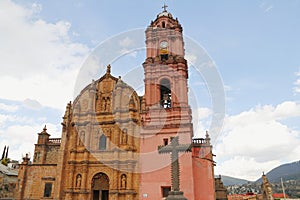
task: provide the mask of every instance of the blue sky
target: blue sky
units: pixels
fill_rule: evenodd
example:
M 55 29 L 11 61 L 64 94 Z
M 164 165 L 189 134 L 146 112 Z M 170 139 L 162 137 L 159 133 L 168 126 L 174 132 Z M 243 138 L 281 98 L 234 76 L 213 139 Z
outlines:
M 203 48 L 214 62 L 223 81 L 226 95 L 226 116 L 224 125 L 214 149 L 218 165 L 215 172 L 253 180 L 260 176 L 262 171 L 267 171 L 282 163 L 299 160 L 300 150 L 300 101 L 300 36 L 300 0 L 266 0 L 240 1 L 236 0 L 224 1 L 180 1 L 170 0 L 166 2 L 172 15 L 178 18 L 184 29 L 184 34 L 191 38 Z M 1 0 L 0 5 L 0 67 L 0 148 L 10 144 L 11 156 L 15 159 L 20 159 L 20 155 L 33 150 L 33 145 L 36 141 L 36 133 L 41 131 L 45 123 L 49 127 L 49 133 L 54 137 L 60 137 L 60 123 L 66 104 L 74 98 L 74 87 L 77 76 L 86 58 L 102 42 L 118 34 L 138 28 L 145 29 L 162 9 L 163 1 L 115 0 L 111 1 L 81 0 L 54 0 L 50 1 L 34 0 Z M 189 87 L 196 88 L 197 106 L 193 113 L 200 121 L 195 122 L 198 128 L 196 134 L 202 136 L 210 126 L 212 114 L 211 97 L 204 80 L 199 78 L 191 65 Z M 144 51 L 140 51 L 132 56 L 122 57 L 112 64 L 112 73 L 116 76 L 121 75 L 126 77 L 126 70 L 118 67 L 140 67 L 144 59 Z M 103 71 L 95 69 L 94 77 L 100 77 Z

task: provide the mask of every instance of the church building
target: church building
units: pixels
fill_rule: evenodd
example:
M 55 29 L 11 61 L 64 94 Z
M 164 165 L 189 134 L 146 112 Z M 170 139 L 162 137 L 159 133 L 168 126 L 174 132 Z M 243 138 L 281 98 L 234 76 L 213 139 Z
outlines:
M 61 138 L 51 138 L 46 126 L 38 135 L 38 140 L 36 144 L 32 163 L 28 155 L 24 157 L 19 169 L 16 199 L 34 199 L 99 200 L 152 200 L 167 199 L 169 192 L 183 192 L 183 196 L 189 200 L 215 200 L 214 165 L 212 150 L 208 133 L 206 133 L 205 138 L 194 138 L 192 119 L 192 111 L 189 105 L 188 96 L 188 64 L 185 56 L 183 34 L 183 29 L 177 18 L 173 18 L 164 5 L 164 9 L 145 30 L 146 56 L 143 66 L 145 94 L 141 96 L 129 85 L 124 82 L 120 77 L 113 76 L 113 66 L 108 65 L 104 75 L 84 88 L 73 102 L 68 103 L 62 122 L 62 133 Z

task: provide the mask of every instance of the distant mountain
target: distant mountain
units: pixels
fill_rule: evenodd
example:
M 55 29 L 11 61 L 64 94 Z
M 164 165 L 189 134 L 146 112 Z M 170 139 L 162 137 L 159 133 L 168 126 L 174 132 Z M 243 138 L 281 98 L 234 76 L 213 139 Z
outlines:
M 280 182 L 280 180 L 282 177 L 284 181 L 291 180 L 300 180 L 300 161 L 299 161 L 291 163 L 285 164 L 284 164 L 271 170 L 271 171 L 266 174 L 269 181 L 272 182 Z M 256 181 L 257 183 L 261 183 L 262 182 L 261 178 Z
M 286 194 L 293 198 L 300 198 L 300 161 L 284 164 L 271 170 L 271 171 L 266 174 L 268 179 L 272 186 L 273 193 L 282 193 L 282 184 L 280 179 L 282 178 L 285 189 Z M 250 191 L 257 193 L 261 193 L 261 186 L 262 182 L 261 178 L 254 182 L 251 182 L 246 180 L 238 179 L 226 176 L 222 176 L 223 182 L 227 189 L 230 194 L 244 194 Z
M 237 185 L 241 185 L 246 184 L 252 182 L 247 180 L 232 177 L 228 176 L 222 175 L 221 178 L 222 176 L 222 181 L 225 187 L 226 186 Z

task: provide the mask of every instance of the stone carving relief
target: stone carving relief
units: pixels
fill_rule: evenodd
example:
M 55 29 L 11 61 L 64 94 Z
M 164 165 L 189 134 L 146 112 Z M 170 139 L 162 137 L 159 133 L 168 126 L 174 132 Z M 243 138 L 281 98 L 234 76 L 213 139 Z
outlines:
M 81 182 L 82 178 L 81 174 L 77 174 L 76 179 L 76 188 L 80 188 L 81 186 Z
M 83 146 L 85 143 L 85 131 L 81 131 L 78 139 L 78 144 L 79 146 Z
M 127 178 L 125 174 L 122 174 L 121 177 L 121 189 L 126 189 L 127 183 Z
M 127 129 L 123 129 L 121 137 L 121 144 L 125 145 L 126 144 L 127 144 L 128 135 L 127 134 Z

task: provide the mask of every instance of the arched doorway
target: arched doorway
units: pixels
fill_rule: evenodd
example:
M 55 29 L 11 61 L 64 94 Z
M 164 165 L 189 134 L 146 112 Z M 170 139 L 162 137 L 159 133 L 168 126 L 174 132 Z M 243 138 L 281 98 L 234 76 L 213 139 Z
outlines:
M 109 179 L 107 175 L 103 173 L 99 173 L 95 175 L 92 180 L 92 200 L 109 200 Z

